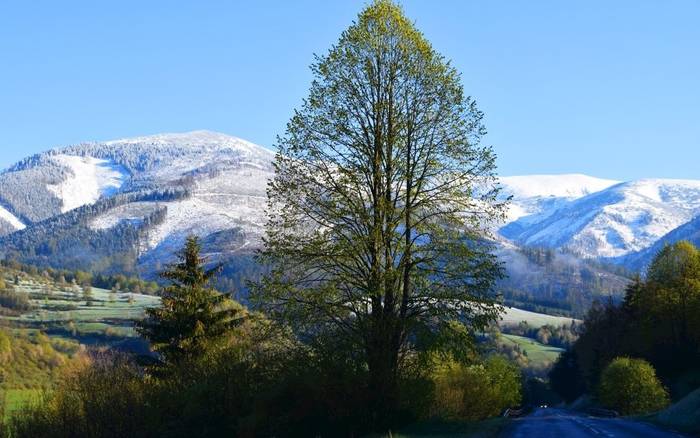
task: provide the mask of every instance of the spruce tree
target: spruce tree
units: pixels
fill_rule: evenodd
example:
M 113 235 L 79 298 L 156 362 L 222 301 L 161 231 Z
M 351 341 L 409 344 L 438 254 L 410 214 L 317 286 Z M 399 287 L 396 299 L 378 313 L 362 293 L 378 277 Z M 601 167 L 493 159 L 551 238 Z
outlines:
M 209 345 L 221 337 L 238 322 L 238 309 L 226 305 L 228 297 L 209 287 L 209 283 L 219 269 L 205 269 L 206 260 L 200 256 L 201 246 L 197 237 L 192 236 L 187 239 L 184 249 L 178 253 L 178 262 L 168 267 L 161 275 L 172 283 L 163 289 L 161 306 L 147 309 L 145 319 L 138 324 L 138 331 L 151 342 L 153 349 L 161 355 L 162 362 L 167 365 L 177 365 L 188 359 L 195 358 L 204 353 Z

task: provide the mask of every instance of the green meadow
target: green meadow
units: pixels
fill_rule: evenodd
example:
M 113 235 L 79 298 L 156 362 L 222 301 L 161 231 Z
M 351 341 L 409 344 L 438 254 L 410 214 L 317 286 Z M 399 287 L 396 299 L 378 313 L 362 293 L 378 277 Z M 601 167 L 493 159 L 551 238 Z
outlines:
M 503 343 L 519 346 L 521 351 L 523 351 L 534 365 L 541 364 L 553 363 L 564 349 L 542 344 L 536 340 L 526 337 L 507 334 L 502 334 L 501 337 Z

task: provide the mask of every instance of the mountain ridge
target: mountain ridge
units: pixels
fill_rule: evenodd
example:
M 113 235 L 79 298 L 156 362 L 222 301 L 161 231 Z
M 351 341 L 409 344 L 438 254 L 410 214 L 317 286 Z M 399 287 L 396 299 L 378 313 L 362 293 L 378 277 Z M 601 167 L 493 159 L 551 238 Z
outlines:
M 161 134 L 78 144 L 54 149 L 29 157 L 0 173 L 0 241 L 3 255 L 42 265 L 62 263 L 68 267 L 101 270 L 131 269 L 139 275 L 151 276 L 171 259 L 188 234 L 198 234 L 204 241 L 206 254 L 214 261 L 226 262 L 236 270 L 251 268 L 253 250 L 261 245 L 264 230 L 267 180 L 273 176 L 273 151 L 242 139 L 215 132 L 201 130 L 184 133 Z M 527 258 L 514 253 L 530 247 L 543 247 L 567 254 L 626 265 L 633 255 L 653 246 L 657 240 L 694 219 L 700 211 L 700 181 L 651 179 L 624 182 L 578 174 L 526 175 L 501 177 L 502 199 L 512 197 L 507 221 L 497 230 L 505 260 L 522 265 L 539 260 L 526 249 Z M 613 288 L 592 280 L 596 276 L 618 289 L 624 280 L 596 265 L 582 264 L 568 256 L 556 257 L 558 283 L 564 288 L 567 269 L 581 278 L 575 289 L 611 292 Z M 533 265 L 510 273 L 530 283 L 536 280 L 527 271 L 543 273 L 551 268 Z M 109 243 L 121 249 L 113 255 L 109 250 Z

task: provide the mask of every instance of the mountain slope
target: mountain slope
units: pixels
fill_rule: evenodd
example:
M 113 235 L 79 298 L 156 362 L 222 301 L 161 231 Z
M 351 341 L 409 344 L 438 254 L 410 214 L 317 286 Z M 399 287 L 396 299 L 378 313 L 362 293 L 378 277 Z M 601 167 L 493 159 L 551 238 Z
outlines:
M 522 246 L 539 246 L 551 248 L 562 248 L 589 258 L 604 257 L 618 257 L 650 247 L 661 237 L 700 214 L 700 181 L 648 179 L 617 184 L 592 194 L 560 203 L 551 211 L 520 218 L 502 228 L 500 233 Z
M 99 269 L 114 263 L 114 256 L 100 240 L 117 244 L 116 239 L 125 240 L 133 249 L 128 257 L 132 268 L 148 274 L 169 260 L 189 234 L 197 234 L 209 242 L 208 254 L 217 259 L 258 246 L 264 218 L 266 180 L 272 175 L 272 151 L 240 139 L 206 131 L 197 131 L 183 134 L 164 134 L 98 143 L 86 143 L 47 152 L 24 160 L 0 175 L 0 198 L 8 208 L 0 212 L 0 219 L 6 218 L 5 232 L 18 231 L 4 238 L 3 252 L 37 263 L 50 264 L 62 263 L 85 268 Z M 19 232 L 22 225 L 28 228 Z
M 651 262 L 654 257 L 665 245 L 674 243 L 682 240 L 686 240 L 700 247 L 700 215 L 694 219 L 673 230 L 656 241 L 653 245 L 642 250 L 623 257 L 615 261 L 636 270 L 643 270 Z
M 571 201 L 602 190 L 619 183 L 619 181 L 597 178 L 579 174 L 564 174 L 560 175 L 533 175 L 500 177 L 500 182 L 503 187 L 502 196 L 513 196 L 508 215 L 508 222 L 527 217 L 526 223 L 531 223 L 539 218 L 545 217 L 552 213 L 558 208 Z
M 258 270 L 252 259 L 253 250 L 260 246 L 265 221 L 266 183 L 273 174 L 273 152 L 236 137 L 207 131 L 165 134 L 74 145 L 34 155 L 0 173 L 0 237 L 0 255 L 36 264 L 104 272 L 136 273 L 152 278 L 172 257 L 189 233 L 201 236 L 205 253 L 213 261 L 225 262 L 229 289 L 241 284 L 231 278 Z M 623 182 L 575 174 L 502 177 L 503 197 L 513 196 L 508 221 L 499 231 L 500 254 L 511 276 L 499 285 L 512 302 L 530 301 L 542 309 L 555 306 L 573 313 L 596 297 L 617 293 L 624 287 L 626 272 L 591 261 L 582 261 L 572 253 L 591 259 L 604 257 L 626 265 L 626 257 L 651 247 L 661 237 L 691 221 L 700 211 L 700 181 L 650 180 Z

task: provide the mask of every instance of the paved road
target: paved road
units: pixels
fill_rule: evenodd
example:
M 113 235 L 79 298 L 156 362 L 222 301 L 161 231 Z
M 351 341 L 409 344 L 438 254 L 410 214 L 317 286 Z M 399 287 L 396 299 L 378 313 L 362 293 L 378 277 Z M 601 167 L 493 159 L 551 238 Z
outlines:
M 684 437 L 684 435 L 660 429 L 645 423 L 615 418 L 595 418 L 559 409 L 548 408 L 535 410 L 530 416 L 514 419 L 512 426 L 504 432 L 503 436 L 509 438 L 528 438 L 563 437 L 568 438 L 591 437 L 605 438 L 618 437 L 632 437 L 675 438 Z

